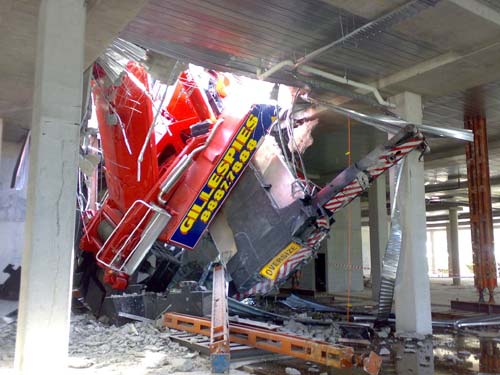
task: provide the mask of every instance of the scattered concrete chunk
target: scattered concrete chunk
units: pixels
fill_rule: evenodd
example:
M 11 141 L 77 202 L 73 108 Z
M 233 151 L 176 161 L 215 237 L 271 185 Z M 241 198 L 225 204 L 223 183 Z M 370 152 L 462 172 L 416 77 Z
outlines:
M 385 347 L 382 347 L 379 352 L 379 355 L 384 356 L 386 356 L 390 355 L 390 350 Z
M 174 371 L 185 372 L 189 372 L 193 370 L 193 361 L 190 359 L 180 358 L 176 358 L 171 360 L 172 366 L 172 370 Z
M 301 375 L 301 372 L 298 370 L 294 368 L 288 367 L 286 367 L 285 371 L 287 375 Z
M 80 369 L 92 367 L 94 363 L 91 360 L 83 358 L 75 357 L 71 357 L 69 358 L 68 359 L 68 367 L 71 368 Z
M 391 331 L 391 328 L 389 327 L 382 327 L 377 333 L 378 337 L 384 339 L 388 337 Z

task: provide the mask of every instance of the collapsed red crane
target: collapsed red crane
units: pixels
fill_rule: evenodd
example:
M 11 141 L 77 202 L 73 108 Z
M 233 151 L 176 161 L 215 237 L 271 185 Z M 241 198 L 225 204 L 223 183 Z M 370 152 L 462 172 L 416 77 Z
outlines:
M 112 82 L 103 69 L 96 65 L 92 87 L 104 160 L 103 167 L 108 194 L 100 208 L 86 213 L 80 245 L 81 249 L 94 255 L 97 264 L 104 270 L 103 281 L 115 289 L 127 289 L 129 277 L 135 274 L 153 245 L 158 242 L 185 249 L 194 249 L 224 205 L 225 230 L 234 235 L 235 252 L 227 264 L 232 278 L 232 295 L 238 297 L 269 292 L 275 285 L 285 281 L 291 272 L 308 260 L 328 233 L 333 214 L 367 189 L 372 181 L 410 152 L 423 145 L 423 135 L 413 126 L 408 126 L 386 143 L 343 172 L 319 192 L 310 192 L 299 198 L 289 196 L 284 204 L 275 203 L 276 189 L 284 186 L 290 190 L 289 181 L 266 181 L 272 173 L 252 161 L 266 135 L 280 130 L 276 105 L 258 104 L 239 111 L 225 109 L 227 77 L 214 71 L 206 72 L 203 88 L 188 70 L 181 74 L 167 103 L 156 111 L 169 126 L 161 132 L 155 131 L 154 101 L 151 94 L 148 74 L 138 63 L 130 62 L 118 81 Z M 286 167 L 275 154 L 278 161 L 273 171 L 284 171 Z M 269 215 L 275 217 L 272 224 L 266 221 Z M 229 204 L 225 204 L 230 193 Z

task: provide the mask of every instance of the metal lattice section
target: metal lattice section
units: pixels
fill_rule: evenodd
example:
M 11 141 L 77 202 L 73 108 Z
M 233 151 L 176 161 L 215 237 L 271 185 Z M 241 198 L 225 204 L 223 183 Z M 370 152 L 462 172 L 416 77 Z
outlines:
M 382 271 L 380 285 L 378 304 L 377 319 L 382 321 L 388 319 L 392 309 L 394 291 L 402 244 L 402 234 L 400 220 L 400 212 L 397 199 L 398 195 L 404 160 L 397 166 L 397 176 L 392 207 L 391 222 L 391 233 L 384 254 Z

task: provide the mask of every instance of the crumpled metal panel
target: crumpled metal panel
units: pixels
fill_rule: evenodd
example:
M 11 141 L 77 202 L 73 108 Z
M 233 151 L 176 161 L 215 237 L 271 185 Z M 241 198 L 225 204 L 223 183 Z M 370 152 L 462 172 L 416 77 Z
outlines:
M 111 44 L 96 61 L 105 71 L 108 76 L 111 80 L 113 82 L 117 81 L 121 74 L 126 71 L 126 67 L 129 61 L 142 62 L 146 60 L 146 51 L 132 43 L 120 38 L 116 38 Z
M 394 192 L 394 196 L 392 204 L 391 221 L 391 231 L 388 243 L 384 254 L 379 295 L 377 316 L 378 320 L 387 320 L 391 313 L 395 285 L 399 263 L 402 244 L 402 234 L 400 218 L 400 211 L 397 198 L 398 196 L 404 161 L 404 158 L 396 167 L 396 175 L 397 177 Z
M 341 314 L 345 313 L 345 308 L 341 308 L 328 306 L 314 302 L 306 300 L 295 295 L 296 294 L 292 294 L 284 300 L 280 301 L 280 303 L 294 310 L 302 310 L 322 312 L 328 312 L 341 313 Z
M 229 297 L 228 300 L 228 304 L 229 310 L 232 315 L 237 315 L 242 317 L 246 317 L 266 319 L 274 321 L 283 321 L 288 319 L 288 317 L 281 315 L 275 314 L 249 305 Z
M 352 119 L 386 132 L 394 133 L 411 124 L 404 120 L 395 117 L 381 116 L 361 113 L 354 110 L 323 101 L 314 101 L 336 112 L 347 116 Z M 432 125 L 420 124 L 415 124 L 426 136 L 444 138 L 451 138 L 469 142 L 473 141 L 473 134 L 471 130 L 446 127 L 441 127 Z

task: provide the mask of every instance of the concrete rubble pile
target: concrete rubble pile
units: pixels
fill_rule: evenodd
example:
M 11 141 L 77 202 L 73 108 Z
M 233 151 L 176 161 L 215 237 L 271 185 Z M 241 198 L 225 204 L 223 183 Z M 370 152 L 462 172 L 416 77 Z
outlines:
M 169 331 L 149 323 L 141 322 L 129 323 L 119 327 L 107 325 L 96 320 L 91 315 L 73 315 L 71 321 L 70 341 L 69 350 L 69 368 L 87 373 L 117 373 L 166 374 L 193 372 L 209 372 L 210 368 L 209 360 L 199 356 L 199 354 L 170 340 L 170 335 Z M 16 330 L 16 323 L 10 323 L 0 329 L 0 368 L 8 368 L 13 366 Z
M 72 318 L 69 353 L 70 357 L 70 367 L 92 367 L 96 369 L 116 368 L 117 370 L 121 368 L 129 370 L 133 367 L 152 374 L 167 374 L 177 372 L 188 372 L 194 370 L 209 370 L 209 363 L 207 359 L 199 357 L 198 353 L 190 350 L 170 340 L 170 335 L 169 331 L 149 323 L 141 322 L 129 323 L 119 327 L 106 325 L 86 315 L 79 315 Z
M 15 346 L 16 328 L 16 324 L 14 323 L 5 324 L 0 322 L 0 368 L 11 367 L 13 363 L 14 357 Z
M 333 324 L 326 326 L 322 325 L 320 326 L 316 326 L 308 325 L 298 322 L 293 319 L 285 322 L 282 328 L 278 329 L 282 332 L 300 336 L 307 338 L 326 342 L 331 344 L 335 344 L 341 336 L 341 334 L 337 326 Z

